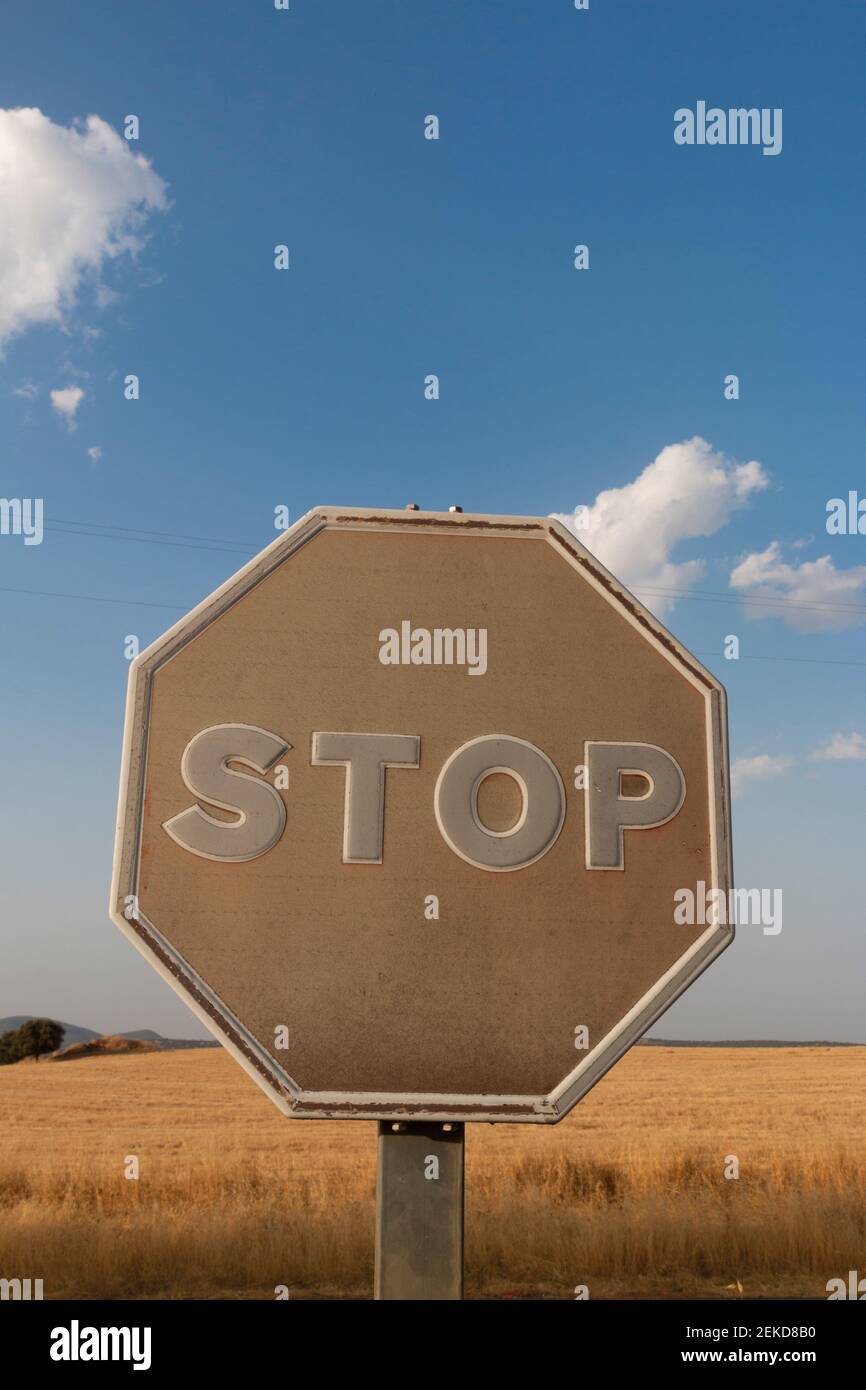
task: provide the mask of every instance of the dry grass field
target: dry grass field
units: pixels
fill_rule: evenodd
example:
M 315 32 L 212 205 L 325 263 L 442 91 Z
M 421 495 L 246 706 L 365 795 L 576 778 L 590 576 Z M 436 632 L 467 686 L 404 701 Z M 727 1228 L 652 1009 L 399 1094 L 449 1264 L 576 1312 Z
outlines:
M 573 1298 L 575 1285 L 588 1284 L 591 1297 L 824 1297 L 827 1279 L 866 1265 L 866 1047 L 845 1049 L 634 1049 L 563 1123 L 553 1128 L 475 1125 L 467 1128 L 467 1296 Z M 43 1278 L 46 1298 L 272 1298 L 279 1283 L 297 1297 L 370 1297 L 372 1277 L 376 1126 L 365 1122 L 287 1122 L 226 1054 L 215 1050 L 92 1058 L 64 1064 L 20 1064 L 0 1069 L 0 1276 Z M 738 1156 L 740 1177 L 725 1180 L 726 1155 Z M 128 1155 L 139 1158 L 139 1180 L 123 1177 Z

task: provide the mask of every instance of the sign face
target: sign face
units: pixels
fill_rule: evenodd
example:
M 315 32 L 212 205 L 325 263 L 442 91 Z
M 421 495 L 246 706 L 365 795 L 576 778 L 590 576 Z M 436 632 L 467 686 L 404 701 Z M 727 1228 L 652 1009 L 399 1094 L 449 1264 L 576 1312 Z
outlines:
M 111 917 L 288 1116 L 554 1122 L 562 1117 L 728 943 L 731 876 L 725 697 L 723 689 L 564 527 L 549 519 L 319 508 L 308 514 L 135 660 L 130 674 Z

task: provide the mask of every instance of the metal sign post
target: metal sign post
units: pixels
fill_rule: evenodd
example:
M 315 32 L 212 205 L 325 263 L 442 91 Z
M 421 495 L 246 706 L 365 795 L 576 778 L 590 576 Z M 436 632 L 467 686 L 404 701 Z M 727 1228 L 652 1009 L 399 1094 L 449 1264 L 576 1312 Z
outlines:
M 376 1213 L 375 1292 L 376 1300 L 460 1300 L 463 1294 L 464 1162 L 464 1124 L 388 1122 L 379 1123 Z

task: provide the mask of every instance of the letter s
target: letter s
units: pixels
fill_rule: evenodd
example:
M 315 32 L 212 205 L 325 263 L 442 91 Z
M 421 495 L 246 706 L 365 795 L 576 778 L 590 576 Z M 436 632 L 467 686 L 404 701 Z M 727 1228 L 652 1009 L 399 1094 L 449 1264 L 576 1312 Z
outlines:
M 262 776 L 291 745 L 277 735 L 256 727 L 243 724 L 222 724 L 205 729 L 193 737 L 183 752 L 181 774 L 185 785 L 195 796 L 238 817 L 231 821 L 216 819 L 196 804 L 163 823 L 163 829 L 183 848 L 200 857 L 225 862 L 243 862 L 257 857 L 276 845 L 284 829 L 286 817 L 284 802 L 275 789 L 265 782 L 228 766 L 229 762 L 243 763 Z

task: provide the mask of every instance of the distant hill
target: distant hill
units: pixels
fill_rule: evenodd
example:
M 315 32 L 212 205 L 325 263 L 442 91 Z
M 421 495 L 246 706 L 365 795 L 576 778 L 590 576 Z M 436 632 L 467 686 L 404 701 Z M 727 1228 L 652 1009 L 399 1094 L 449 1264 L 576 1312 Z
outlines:
M 116 1035 L 107 1035 L 112 1037 L 150 1043 L 158 1050 L 176 1050 L 188 1048 L 199 1048 L 220 1047 L 219 1043 L 214 1040 L 180 1039 L 166 1039 L 153 1030 L 143 1029 Z M 66 1052 L 70 1047 L 94 1042 L 104 1037 L 97 1031 L 57 1020 L 65 1031 L 61 1052 Z M 15 1030 L 34 1016 L 30 1015 L 8 1017 L 0 1019 L 0 1035 L 8 1031 Z
M 668 1039 L 650 1037 L 642 1039 L 638 1045 L 655 1047 L 720 1048 L 853 1047 L 863 1044 L 835 1041 L 769 1040 L 765 1039 L 708 1041 L 696 1040 Z M 113 1039 L 127 1039 L 152 1044 L 155 1050 L 176 1050 L 196 1048 L 213 1048 L 221 1046 L 216 1040 L 182 1039 L 167 1039 L 151 1029 L 139 1029 L 115 1035 L 107 1035 Z M 104 1035 L 82 1026 L 60 1023 L 65 1032 L 61 1053 L 75 1045 L 91 1043 L 103 1039 Z M 0 1034 L 16 1029 L 34 1015 L 20 1015 L 0 1019 Z M 108 1049 L 95 1049 L 100 1052 Z

